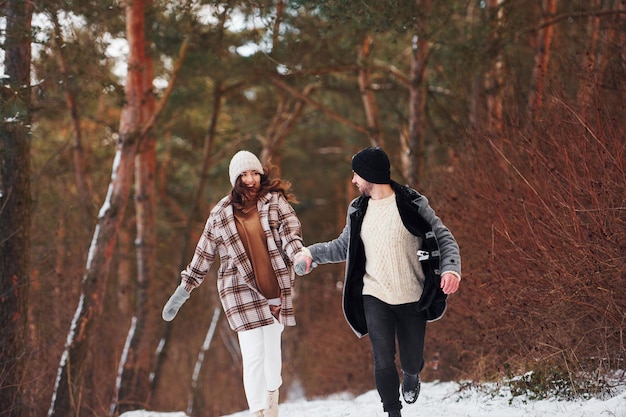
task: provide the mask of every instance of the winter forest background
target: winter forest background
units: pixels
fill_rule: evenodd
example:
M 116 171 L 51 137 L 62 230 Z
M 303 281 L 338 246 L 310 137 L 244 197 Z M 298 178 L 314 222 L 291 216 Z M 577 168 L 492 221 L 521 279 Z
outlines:
M 363 147 L 381 144 L 391 156 L 394 178 L 423 192 L 460 243 L 465 277 L 443 320 L 428 325 L 424 381 L 491 381 L 534 371 L 524 388 L 586 396 L 602 391 L 605 374 L 625 367 L 626 293 L 626 139 L 626 4 L 623 0 L 205 1 L 2 0 L 1 30 L 0 223 L 0 413 L 4 416 L 113 416 L 132 409 L 192 410 L 194 416 L 218 416 L 246 409 L 236 337 L 216 311 L 215 269 L 169 326 L 160 317 L 161 308 L 178 283 L 180 271 L 190 259 L 210 207 L 229 191 L 228 162 L 235 150 L 247 149 L 272 162 L 293 185 L 305 240 L 308 244 L 335 238 L 344 226 L 346 205 L 357 192 L 350 182 L 350 156 Z M 284 332 L 284 398 L 297 391 L 310 398 L 340 392 L 362 393 L 373 389 L 369 342 L 355 338 L 341 315 L 342 265 L 324 266 L 297 281 L 297 326 Z

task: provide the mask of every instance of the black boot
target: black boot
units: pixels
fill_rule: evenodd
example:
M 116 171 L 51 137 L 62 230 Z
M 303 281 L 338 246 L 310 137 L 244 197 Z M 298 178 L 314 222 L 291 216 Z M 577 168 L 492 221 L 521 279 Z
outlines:
M 388 417 L 401 417 L 401 412 L 399 408 L 398 410 L 394 410 L 388 411 Z
M 408 404 L 415 403 L 419 395 L 421 386 L 419 378 L 419 375 L 412 375 L 408 374 L 403 371 L 402 393 L 404 401 Z

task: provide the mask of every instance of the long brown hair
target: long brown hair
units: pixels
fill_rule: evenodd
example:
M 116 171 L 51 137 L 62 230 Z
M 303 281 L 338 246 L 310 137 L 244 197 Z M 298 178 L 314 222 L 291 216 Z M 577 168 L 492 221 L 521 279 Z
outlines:
M 238 177 L 231 192 L 232 203 L 237 207 L 242 207 L 245 203 L 271 192 L 276 192 L 281 193 L 291 204 L 298 204 L 299 202 L 291 190 L 291 183 L 283 179 L 278 176 L 278 168 L 269 162 L 264 165 L 264 170 L 265 174 L 261 174 L 260 188 L 256 195 L 252 195 L 246 187 L 242 183 L 241 176 Z

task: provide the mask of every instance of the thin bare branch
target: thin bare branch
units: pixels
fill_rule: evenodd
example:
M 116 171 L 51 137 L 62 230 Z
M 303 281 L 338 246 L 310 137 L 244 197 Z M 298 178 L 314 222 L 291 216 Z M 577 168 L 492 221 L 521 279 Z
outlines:
M 351 128 L 356 131 L 368 136 L 369 132 L 366 127 L 357 124 L 344 117 L 311 99 L 286 83 L 277 77 L 272 77 L 272 80 L 276 85 L 289 93 L 321 111 L 326 115 L 344 125 Z

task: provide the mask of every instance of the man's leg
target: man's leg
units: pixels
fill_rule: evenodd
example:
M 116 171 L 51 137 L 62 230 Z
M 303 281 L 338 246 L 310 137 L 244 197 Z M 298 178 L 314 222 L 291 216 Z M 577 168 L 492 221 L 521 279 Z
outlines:
M 375 383 L 383 404 L 383 409 L 388 412 L 398 410 L 402 408 L 399 396 L 399 379 L 395 362 L 395 318 L 391 307 L 385 303 L 372 296 L 363 296 L 364 307 L 369 336 L 372 347 L 375 373 Z
M 398 306 L 397 327 L 398 342 L 400 361 L 403 372 L 403 378 L 402 391 L 405 402 L 410 403 L 414 403 L 419 395 L 420 387 L 419 375 L 424 365 L 423 355 L 426 324 L 426 317 L 425 312 L 418 312 L 415 307 L 415 303 Z

